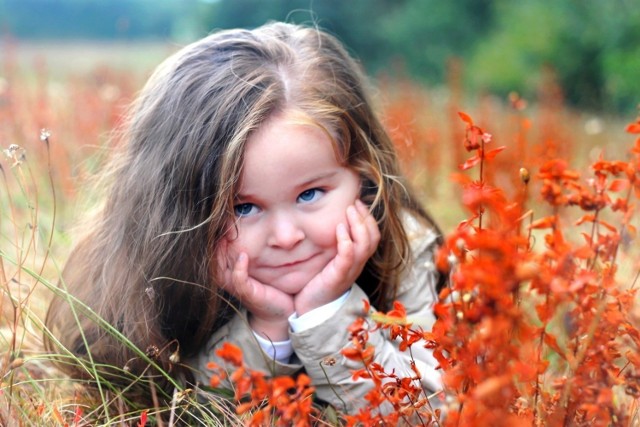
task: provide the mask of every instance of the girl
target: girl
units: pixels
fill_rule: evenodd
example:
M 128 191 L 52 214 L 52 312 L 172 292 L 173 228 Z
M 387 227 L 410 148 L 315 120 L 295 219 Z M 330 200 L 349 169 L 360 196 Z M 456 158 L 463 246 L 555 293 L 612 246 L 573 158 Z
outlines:
M 123 138 L 99 185 L 106 190 L 103 206 L 91 220 L 87 232 L 74 249 L 62 274 L 67 289 L 169 372 L 187 382 L 209 384 L 208 362 L 216 359 L 215 350 L 227 340 L 241 347 L 248 367 L 276 375 L 293 374 L 303 369 L 313 380 L 319 398 L 351 412 L 361 405 L 369 383 L 351 380 L 351 370 L 361 367 L 343 358 L 339 351 L 349 344 L 348 327 L 363 311 L 363 299 L 379 310 L 388 309 L 396 298 L 405 304 L 408 314 L 432 322 L 438 278 L 432 259 L 440 233 L 401 177 L 392 145 L 371 107 L 360 68 L 334 37 L 316 29 L 275 22 L 257 29 L 219 32 L 182 49 L 159 66 L 132 107 Z M 53 301 L 46 322 L 63 346 L 82 357 L 135 373 L 149 372 L 135 352 L 87 317 L 81 317 L 62 297 Z M 410 372 L 409 359 L 382 331 L 371 333 L 377 361 L 387 368 Z M 436 364 L 426 349 L 414 348 L 413 356 L 423 376 L 423 385 L 430 391 L 440 390 Z

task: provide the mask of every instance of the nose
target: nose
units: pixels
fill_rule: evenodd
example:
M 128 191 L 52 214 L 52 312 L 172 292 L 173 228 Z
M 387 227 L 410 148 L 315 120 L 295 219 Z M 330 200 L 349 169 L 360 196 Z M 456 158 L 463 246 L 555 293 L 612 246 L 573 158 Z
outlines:
M 290 249 L 294 247 L 305 238 L 305 234 L 302 228 L 296 219 L 294 215 L 286 212 L 282 212 L 274 215 L 270 225 L 269 236 L 267 242 L 269 246 L 284 249 Z

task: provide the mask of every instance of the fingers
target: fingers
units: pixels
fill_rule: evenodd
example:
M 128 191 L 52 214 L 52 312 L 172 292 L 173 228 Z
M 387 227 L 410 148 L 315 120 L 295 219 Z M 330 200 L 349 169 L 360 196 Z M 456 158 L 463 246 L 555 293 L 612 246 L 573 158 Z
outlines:
M 336 228 L 337 250 L 337 254 L 333 263 L 334 273 L 338 278 L 342 275 L 346 276 L 352 270 L 357 270 L 358 274 L 364 264 L 375 251 L 380 239 L 380 233 L 377 222 L 365 204 L 358 200 L 353 206 L 349 206 L 346 211 L 348 226 L 341 223 Z
M 251 301 L 255 295 L 255 288 L 253 281 L 249 280 L 249 275 L 248 270 L 249 262 L 247 254 L 243 252 L 239 254 L 231 272 L 231 281 L 230 285 L 233 289 L 233 293 L 242 301 Z
M 352 266 L 355 259 L 355 246 L 353 241 L 347 228 L 344 224 L 340 223 L 336 228 L 337 248 L 337 254 L 334 260 L 334 264 L 335 274 L 339 277 L 345 275 Z
M 365 226 L 367 227 L 374 251 L 380 240 L 380 232 L 377 221 L 370 211 L 368 206 L 361 201 L 356 199 L 355 205 L 358 211 L 364 219 Z
M 216 255 L 219 269 L 221 274 L 220 280 L 221 280 L 220 286 L 227 291 L 241 300 L 243 300 L 251 297 L 255 291 L 249 279 L 248 266 L 249 262 L 248 257 L 245 253 L 241 253 L 234 259 L 233 255 L 229 253 L 227 243 L 222 241 Z
M 354 206 L 350 206 L 347 210 L 347 216 L 350 234 L 355 246 L 355 255 L 357 259 L 369 258 L 375 251 L 380 239 L 380 232 L 376 221 L 366 205 L 357 199 Z

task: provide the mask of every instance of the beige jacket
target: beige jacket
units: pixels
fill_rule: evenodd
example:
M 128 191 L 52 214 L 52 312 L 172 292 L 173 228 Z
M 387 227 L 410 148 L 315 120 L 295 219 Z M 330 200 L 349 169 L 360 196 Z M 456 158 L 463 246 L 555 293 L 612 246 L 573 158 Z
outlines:
M 295 354 L 296 363 L 280 364 L 262 350 L 247 322 L 246 313 L 237 314 L 224 326 L 215 333 L 196 357 L 188 363 L 196 369 L 196 380 L 208 386 L 211 373 L 206 366 L 211 361 L 222 364 L 214 351 L 226 341 L 234 344 L 242 349 L 245 363 L 248 367 L 275 376 L 294 374 L 304 369 L 315 387 L 317 397 L 351 414 L 367 403 L 363 398 L 372 386 L 370 381 L 352 379 L 352 371 L 362 368 L 361 363 L 345 359 L 340 351 L 350 345 L 348 328 L 357 318 L 365 315 L 363 301 L 368 298 L 358 285 L 354 284 L 346 301 L 334 316 L 319 325 L 298 333 L 291 332 L 290 336 Z M 405 305 L 408 318 L 429 331 L 435 320 L 432 308 L 436 298 L 437 274 L 433 259 L 436 237 L 435 233 L 408 215 L 404 222 L 410 239 L 414 261 L 412 265 L 407 266 L 396 298 Z M 380 363 L 389 373 L 393 368 L 398 375 L 414 376 L 410 369 L 408 352 L 400 352 L 396 342 L 390 340 L 386 331 L 377 330 L 369 334 L 369 342 L 376 347 L 375 362 Z M 423 377 L 422 384 L 428 393 L 441 390 L 440 373 L 434 369 L 438 365 L 430 351 L 418 344 L 412 346 L 413 357 Z

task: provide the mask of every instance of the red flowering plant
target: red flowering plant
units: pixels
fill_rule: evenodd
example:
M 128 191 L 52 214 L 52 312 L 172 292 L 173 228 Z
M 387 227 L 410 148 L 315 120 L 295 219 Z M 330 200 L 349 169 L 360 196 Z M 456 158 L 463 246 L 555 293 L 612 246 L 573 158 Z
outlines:
M 354 371 L 352 378 L 370 380 L 373 386 L 365 398 L 367 404 L 355 414 L 342 414 L 342 419 L 348 426 L 391 425 L 456 426 L 461 425 L 555 426 L 632 425 L 637 416 L 640 391 L 640 331 L 635 310 L 635 285 L 640 273 L 620 279 L 619 266 L 632 260 L 623 256 L 636 234 L 633 215 L 640 192 L 640 137 L 636 138 L 627 161 L 609 161 L 601 157 L 591 165 L 592 175 L 585 178 L 561 159 L 548 160 L 532 178 L 524 167 L 520 171 L 522 186 L 537 185 L 541 202 L 536 208 L 545 214 L 538 218 L 520 191 L 513 202 L 503 191 L 484 180 L 485 169 L 504 147 L 485 150 L 493 138 L 466 114 L 459 114 L 466 126 L 464 146 L 473 156 L 459 166 L 463 172 L 479 168 L 478 180 L 461 173 L 454 177 L 462 189 L 462 203 L 470 214 L 447 238 L 436 259 L 438 268 L 450 278 L 434 308 L 437 319 L 431 331 L 425 331 L 408 321 L 403 305 L 397 302 L 391 311 L 359 319 L 350 326 L 351 345 L 343 350 L 344 357 L 362 362 L 362 368 Z M 306 425 L 319 419 L 319 412 L 312 404 L 313 388 L 307 377 L 270 379 L 244 368 L 240 350 L 227 344 L 217 354 L 236 368 L 228 377 L 235 386 L 238 414 L 249 414 L 249 425 Z M 368 341 L 371 330 L 385 328 L 391 338 L 398 341 L 400 350 L 411 352 L 412 346 L 420 345 L 431 349 L 442 371 L 445 397 L 442 411 L 431 406 L 434 396 L 428 396 L 420 385 L 421 372 L 411 362 L 412 376 L 404 377 L 374 361 L 375 348 Z M 213 365 L 218 370 L 211 383 L 215 388 L 227 373 Z M 640 135 L 640 119 L 626 127 L 629 133 Z
M 585 180 L 562 160 L 551 160 L 542 166 L 538 175 L 541 198 L 550 208 L 550 215 L 532 220 L 534 213 L 526 210 L 524 204 L 509 201 L 503 191 L 483 181 L 483 167 L 500 149 L 484 151 L 490 138 L 467 114 L 459 113 L 466 126 L 465 148 L 475 154 L 460 167 L 465 171 L 479 165 L 480 177 L 477 181 L 461 175 L 457 179 L 462 185 L 462 202 L 471 214 L 448 238 L 437 259 L 439 268 L 449 274 L 449 284 L 435 308 L 437 319 L 432 331 L 424 335 L 441 366 L 448 399 L 446 425 L 630 425 L 638 393 L 640 332 L 633 314 L 635 289 L 618 282 L 616 275 L 622 241 L 635 237 L 636 231 L 632 221 L 634 202 L 640 195 L 640 138 L 636 140 L 629 161 L 607 161 L 601 158 L 592 164 L 593 176 Z M 533 232 L 543 233 L 544 248 L 533 247 Z M 632 133 L 640 133 L 637 121 L 626 129 Z M 529 172 L 522 169 L 523 185 L 529 185 Z M 581 210 L 577 219 L 571 219 L 571 206 Z
M 371 315 L 373 322 L 371 327 L 365 318 L 359 318 L 350 327 L 351 345 L 341 352 L 346 358 L 361 362 L 363 367 L 353 372 L 353 380 L 366 379 L 372 381 L 373 387 L 365 396 L 368 405 L 362 407 L 356 414 L 344 415 L 346 426 L 394 425 L 419 425 L 424 426 L 439 425 L 440 410 L 432 407 L 430 399 L 434 397 L 426 394 L 420 383 L 421 374 L 412 358 L 409 365 L 414 376 L 398 375 L 394 370 L 388 371 L 385 367 L 374 361 L 375 348 L 368 343 L 369 331 L 378 328 L 387 329 L 392 340 L 398 340 L 400 351 L 410 351 L 413 344 L 424 345 L 424 331 L 407 320 L 405 308 L 401 303 L 396 301 L 393 309 L 386 313 L 375 313 Z M 369 304 L 365 302 L 364 312 L 369 312 Z
M 311 425 L 313 419 L 317 418 L 319 412 L 313 405 L 312 397 L 314 389 L 311 385 L 309 377 L 304 374 L 300 374 L 295 378 L 288 376 L 268 377 L 262 372 L 248 369 L 244 364 L 241 349 L 230 343 L 225 343 L 215 353 L 233 369 L 229 370 L 210 361 L 208 368 L 216 372 L 210 378 L 210 385 L 215 388 L 227 377 L 234 387 L 234 398 L 238 403 L 236 410 L 237 415 L 246 415 L 245 426 L 294 426 L 299 427 Z

